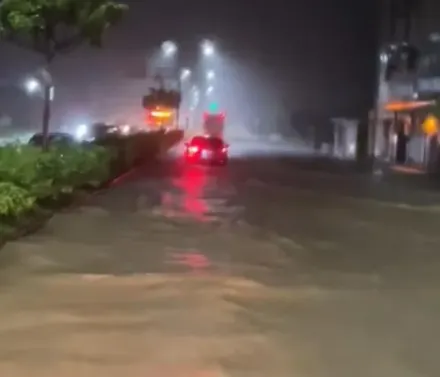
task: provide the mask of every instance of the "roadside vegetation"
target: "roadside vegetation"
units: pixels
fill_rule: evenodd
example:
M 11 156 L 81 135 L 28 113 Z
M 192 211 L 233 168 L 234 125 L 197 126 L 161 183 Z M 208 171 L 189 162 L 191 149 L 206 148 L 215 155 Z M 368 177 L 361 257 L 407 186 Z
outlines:
M 80 194 L 88 194 L 105 187 L 115 179 L 139 166 L 147 164 L 182 140 L 184 132 L 177 130 L 166 134 L 158 133 L 144 133 L 128 136 L 110 136 L 102 138 L 92 143 L 72 145 L 55 145 L 45 150 L 35 146 L 15 144 L 0 147 L 0 246 L 7 240 L 15 238 L 39 228 L 53 212 L 75 202 Z
M 56 58 L 63 54 L 69 53 L 84 44 L 96 47 L 102 47 L 105 33 L 122 19 L 123 15 L 128 9 L 127 5 L 114 1 L 104 0 L 4 0 L 0 2 L 0 38 L 5 41 L 16 45 L 20 47 L 33 52 L 41 57 L 41 67 L 37 67 L 35 75 L 43 87 L 44 105 L 42 124 L 43 142 L 43 149 L 48 148 L 48 135 L 50 131 L 51 105 L 56 79 L 52 75 L 52 65 Z
M 128 7 L 121 2 L 106 0 L 0 0 L 0 39 L 36 53 L 41 59 L 41 66 L 35 68 L 35 72 L 29 72 L 41 84 L 44 101 L 42 127 L 43 142 L 41 147 L 15 144 L 0 147 L 0 246 L 6 241 L 37 229 L 57 209 L 71 203 L 79 191 L 89 192 L 104 186 L 108 182 L 135 167 L 150 161 L 180 141 L 184 137 L 181 131 L 106 137 L 89 144 L 54 146 L 49 141 L 51 108 L 56 80 L 52 75 L 52 64 L 56 58 L 75 49 L 84 44 L 101 48 L 106 32 L 121 20 Z
M 93 146 L 54 147 L 44 152 L 40 148 L 26 145 L 9 145 L 0 148 L 0 244 L 7 240 L 29 230 L 29 226 L 33 227 L 40 223 L 50 215 L 53 209 L 65 204 L 71 200 L 78 190 L 86 190 L 95 189 L 101 186 L 111 177 L 111 151 L 103 147 Z
M 105 33 L 121 19 L 128 8 L 125 4 L 114 1 L 105 0 L 4 0 L 0 2 L 0 39 L 31 51 L 41 57 L 41 65 L 35 68 L 35 72 L 30 72 L 43 86 L 44 103 L 42 124 L 43 148 L 20 145 L 12 145 L 0 147 L 0 245 L 6 240 L 27 231 L 30 224 L 38 224 L 49 212 L 45 210 L 67 197 L 71 197 L 79 189 L 99 187 L 111 177 L 126 169 L 129 164 L 115 164 L 113 156 L 122 154 L 112 148 L 94 145 L 81 145 L 58 147 L 50 147 L 48 141 L 50 128 L 51 105 L 56 80 L 51 73 L 52 64 L 57 57 L 86 44 L 96 47 L 101 47 Z M 126 143 L 121 142 L 119 149 L 123 150 Z M 118 165 L 118 170 L 113 168 Z

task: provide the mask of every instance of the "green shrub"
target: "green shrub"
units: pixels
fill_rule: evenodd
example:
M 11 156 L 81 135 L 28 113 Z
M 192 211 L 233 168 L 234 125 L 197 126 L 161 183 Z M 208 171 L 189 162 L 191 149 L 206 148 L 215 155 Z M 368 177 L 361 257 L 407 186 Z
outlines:
M 28 191 L 13 184 L 9 182 L 0 182 L 0 218 L 14 218 L 19 216 L 26 212 L 30 211 L 34 207 L 36 198 L 30 195 Z
M 0 148 L 0 179 L 4 182 L 10 182 L 21 188 L 27 190 L 35 196 L 39 197 L 52 190 L 53 180 L 49 177 L 42 177 L 39 165 L 42 153 L 41 149 L 36 147 L 15 145 L 9 145 Z
M 76 188 L 86 186 L 96 186 L 107 180 L 110 174 L 109 168 L 110 158 L 110 153 L 104 148 L 96 146 L 68 146 L 56 148 L 52 148 L 45 153 L 39 148 L 31 146 L 14 146 L 0 147 L 0 176 L 2 181 L 12 183 L 18 187 L 28 191 L 30 195 L 39 199 L 55 197 L 62 193 L 70 193 Z
M 48 153 L 42 153 L 38 161 L 38 166 L 39 174 L 43 181 L 52 180 L 52 192 L 49 194 L 55 196 L 60 193 L 70 193 L 76 188 L 87 186 L 97 187 L 109 178 L 110 174 L 109 167 L 110 159 L 110 155 L 106 149 L 98 146 L 68 146 L 57 148 L 51 148 Z

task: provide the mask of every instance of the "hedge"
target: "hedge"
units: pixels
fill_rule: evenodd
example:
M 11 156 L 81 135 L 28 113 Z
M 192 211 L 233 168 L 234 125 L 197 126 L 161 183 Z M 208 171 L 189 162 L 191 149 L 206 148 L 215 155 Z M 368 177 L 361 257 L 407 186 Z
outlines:
M 183 138 L 183 134 L 180 130 L 167 133 L 139 134 L 125 137 L 117 136 L 111 136 L 98 140 L 93 144 L 57 147 L 50 148 L 48 152 L 43 152 L 40 148 L 28 145 L 11 145 L 0 147 L 0 246 L 5 240 L 5 232 L 9 238 L 10 232 L 24 223 L 28 224 L 28 219 L 37 213 L 48 204 L 57 202 L 60 198 L 71 197 L 75 190 L 86 188 L 91 189 L 98 188 L 110 180 L 138 165 L 143 164 L 151 160 L 165 149 L 169 149 Z
M 75 189 L 86 187 L 98 187 L 110 177 L 110 164 L 111 156 L 108 150 L 102 147 L 88 145 L 58 148 L 52 148 L 44 153 L 40 148 L 27 145 L 8 145 L 0 148 L 0 223 L 12 224 L 21 216 L 33 211 L 41 202 L 54 201 L 64 195 L 73 193 Z
M 168 132 L 142 133 L 123 137 L 116 135 L 110 135 L 94 142 L 98 145 L 103 146 L 112 151 L 111 171 L 120 173 L 135 166 L 149 162 L 162 153 L 167 151 L 178 143 L 183 139 L 184 135 L 183 130 L 173 130 Z

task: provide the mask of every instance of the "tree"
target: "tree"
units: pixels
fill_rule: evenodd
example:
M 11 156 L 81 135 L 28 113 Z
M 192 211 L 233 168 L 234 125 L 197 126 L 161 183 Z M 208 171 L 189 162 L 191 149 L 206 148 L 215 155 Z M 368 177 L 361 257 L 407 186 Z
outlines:
M 43 147 L 47 149 L 51 109 L 51 100 L 53 88 L 53 83 L 50 66 L 56 57 L 74 49 L 85 43 L 95 47 L 101 47 L 104 33 L 108 29 L 119 21 L 127 9 L 127 6 L 114 1 L 102 0 L 3 0 L 0 4 L 0 38 L 40 54 L 44 60 L 44 67 L 41 74 L 44 85 L 44 106 L 42 127 L 43 135 Z

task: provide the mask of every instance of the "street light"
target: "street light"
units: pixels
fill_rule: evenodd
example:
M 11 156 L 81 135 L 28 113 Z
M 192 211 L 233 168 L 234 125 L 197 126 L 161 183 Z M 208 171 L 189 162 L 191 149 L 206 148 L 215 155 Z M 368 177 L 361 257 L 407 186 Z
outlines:
M 24 84 L 26 92 L 29 94 L 34 94 L 37 92 L 41 91 L 42 87 L 41 83 L 36 79 L 34 78 L 29 78 Z
M 197 86 L 195 85 L 193 85 L 191 89 L 191 93 L 194 97 L 198 99 L 200 96 L 200 92 Z
M 206 40 L 202 42 L 202 49 L 203 55 L 208 57 L 214 55 L 215 51 L 214 45 L 211 41 L 207 40 Z
M 181 81 L 184 81 L 188 79 L 191 75 L 191 70 L 187 68 L 183 68 L 185 69 L 182 69 L 180 77 Z
M 176 43 L 172 41 L 166 41 L 164 42 L 163 42 L 161 47 L 163 55 L 166 57 L 170 57 L 174 56 L 177 52 L 178 48 Z
M 209 95 L 214 91 L 214 87 L 213 86 L 209 86 L 207 89 L 206 94 Z
M 211 70 L 207 72 L 206 76 L 208 80 L 213 80 L 215 77 L 215 72 L 212 70 Z

